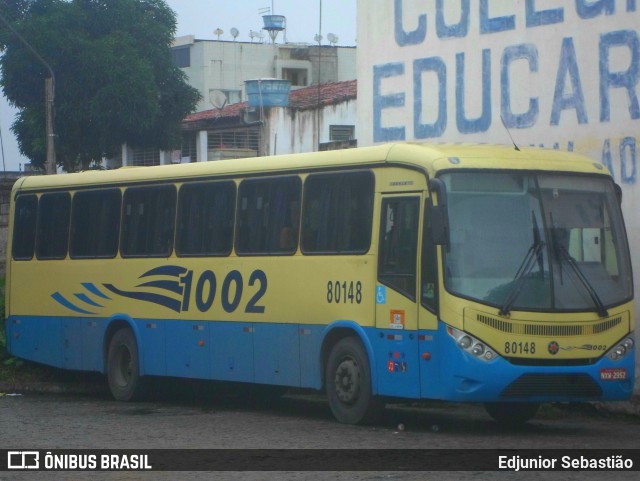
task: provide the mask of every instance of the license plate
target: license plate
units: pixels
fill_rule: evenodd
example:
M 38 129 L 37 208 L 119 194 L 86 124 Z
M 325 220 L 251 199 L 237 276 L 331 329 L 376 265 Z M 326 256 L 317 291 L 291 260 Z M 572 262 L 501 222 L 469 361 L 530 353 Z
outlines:
M 600 376 L 601 380 L 605 381 L 626 380 L 627 378 L 627 372 L 626 368 L 611 368 L 607 369 L 600 369 Z

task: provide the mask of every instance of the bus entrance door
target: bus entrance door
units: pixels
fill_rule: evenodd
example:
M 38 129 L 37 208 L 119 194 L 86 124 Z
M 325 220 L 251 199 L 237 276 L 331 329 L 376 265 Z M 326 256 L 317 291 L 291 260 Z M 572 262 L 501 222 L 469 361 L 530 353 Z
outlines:
M 417 338 L 418 317 L 417 288 L 417 254 L 420 206 L 420 197 L 416 195 L 390 195 L 383 197 L 380 223 L 378 273 L 376 292 L 376 325 L 379 330 L 376 366 L 378 375 L 378 393 L 412 398 L 419 397 L 419 372 Z

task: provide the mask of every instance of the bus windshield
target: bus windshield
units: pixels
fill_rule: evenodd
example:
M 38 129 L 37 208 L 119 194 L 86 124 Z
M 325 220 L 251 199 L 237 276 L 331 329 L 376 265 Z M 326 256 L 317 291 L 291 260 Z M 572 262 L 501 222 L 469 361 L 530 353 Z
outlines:
M 632 294 L 632 282 L 629 256 L 623 223 L 613 183 L 609 178 L 531 173 L 460 172 L 441 175 L 448 194 L 449 243 L 445 253 L 445 286 L 449 292 L 499 308 L 504 316 L 512 310 L 547 311 L 594 311 L 605 317 L 607 308 L 629 300 Z

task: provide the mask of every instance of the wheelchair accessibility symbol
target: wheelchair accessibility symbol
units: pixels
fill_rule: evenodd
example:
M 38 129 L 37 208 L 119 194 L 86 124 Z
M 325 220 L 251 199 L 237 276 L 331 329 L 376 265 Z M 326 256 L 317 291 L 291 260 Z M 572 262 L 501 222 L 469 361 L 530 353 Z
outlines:
M 386 304 L 386 299 L 387 295 L 386 288 L 385 286 L 377 286 L 376 289 L 376 303 L 379 304 Z

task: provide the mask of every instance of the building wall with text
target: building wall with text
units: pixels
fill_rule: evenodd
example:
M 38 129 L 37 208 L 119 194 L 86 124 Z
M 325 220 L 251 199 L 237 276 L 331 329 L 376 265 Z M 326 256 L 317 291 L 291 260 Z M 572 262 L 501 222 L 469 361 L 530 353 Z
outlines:
M 358 0 L 358 142 L 360 146 L 399 140 L 496 143 L 505 144 L 532 145 L 580 152 L 606 165 L 623 191 L 623 209 L 630 238 L 636 290 L 640 284 L 640 188 L 638 184 L 638 164 L 640 160 L 640 0 Z

